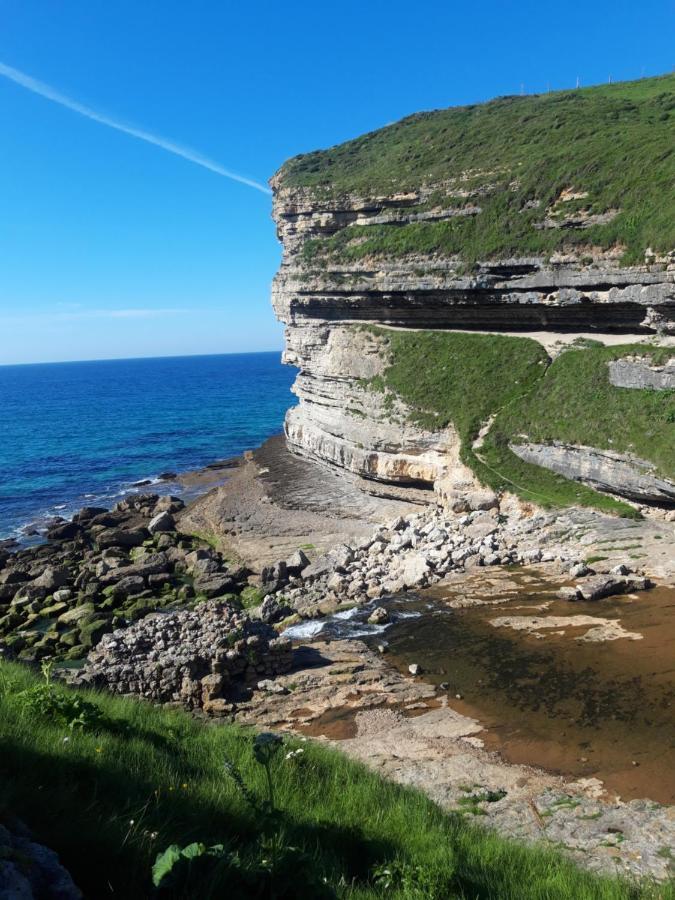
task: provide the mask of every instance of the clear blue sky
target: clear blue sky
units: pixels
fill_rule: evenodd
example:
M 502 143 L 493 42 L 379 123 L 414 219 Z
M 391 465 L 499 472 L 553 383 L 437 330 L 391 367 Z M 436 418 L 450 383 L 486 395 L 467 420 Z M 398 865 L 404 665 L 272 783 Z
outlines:
M 578 75 L 583 85 L 661 73 L 672 69 L 673 4 L 668 0 L 570 0 L 566 3 L 426 0 L 343 0 L 339 3 L 301 2 L 137 0 L 0 0 L 0 61 L 107 115 L 189 147 L 232 170 L 264 182 L 290 155 L 334 144 L 415 111 L 489 99 L 495 95 L 573 87 Z M 0 363 L 280 349 L 283 337 L 269 307 L 269 285 L 280 258 L 267 195 L 77 114 L 1 77 L 0 96 Z

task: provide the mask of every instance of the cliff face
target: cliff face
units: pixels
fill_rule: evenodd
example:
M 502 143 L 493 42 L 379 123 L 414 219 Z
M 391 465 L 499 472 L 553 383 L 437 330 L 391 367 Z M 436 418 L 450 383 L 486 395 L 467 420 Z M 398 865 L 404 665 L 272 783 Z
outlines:
M 621 208 L 592 202 L 588 192 L 571 183 L 540 198 L 521 196 L 522 182 L 512 172 L 471 170 L 434 182 L 412 175 L 387 191 L 361 192 L 341 189 L 334 165 L 327 165 L 326 181 L 319 185 L 297 185 L 292 161 L 273 178 L 275 220 L 284 255 L 272 289 L 273 309 L 286 326 L 285 361 L 300 369 L 294 388 L 300 402 L 286 417 L 286 436 L 291 449 L 361 474 L 375 491 L 386 485 L 425 490 L 434 487 L 447 497 L 477 485 L 476 466 L 467 466 L 456 423 L 444 420 L 438 429 L 421 420 L 403 397 L 384 387 L 390 363 L 382 333 L 363 326 L 375 325 L 397 330 L 470 331 L 530 335 L 549 345 L 585 333 L 610 344 L 655 336 L 670 344 L 675 336 L 675 255 L 667 250 L 642 247 L 640 260 L 627 264 L 626 243 L 609 237 L 621 226 Z M 486 232 L 505 203 L 513 207 L 500 227 L 527 219 L 527 235 L 549 247 L 545 252 L 488 253 L 482 260 L 470 249 L 487 245 Z M 568 457 L 557 453 L 552 470 L 584 481 L 583 470 L 563 472 Z M 520 457 L 544 466 L 547 454 L 522 453 Z M 595 484 L 607 489 L 602 472 L 595 471 Z M 317 163 L 306 164 L 311 173 L 321 166 L 321 153 Z M 670 490 L 660 483 L 659 497 Z

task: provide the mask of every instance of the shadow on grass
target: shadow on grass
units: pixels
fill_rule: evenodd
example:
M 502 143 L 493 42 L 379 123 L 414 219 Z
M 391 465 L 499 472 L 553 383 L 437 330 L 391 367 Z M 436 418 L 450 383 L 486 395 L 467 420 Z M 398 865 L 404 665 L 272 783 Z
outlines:
M 0 738 L 0 806 L 20 818 L 31 829 L 37 839 L 56 851 L 86 897 L 99 898 L 109 896 L 134 900 L 152 895 L 151 868 L 157 853 L 173 842 L 183 846 L 197 840 L 208 844 L 223 843 L 247 853 L 261 834 L 260 824 L 242 803 L 238 810 L 236 802 L 210 802 L 179 787 L 169 791 L 128 770 L 121 760 L 108 757 L 103 768 L 97 761 L 42 752 L 23 743 Z M 323 823 L 300 822 L 280 812 L 280 824 L 286 839 L 307 853 L 332 882 L 365 883 L 375 865 L 395 858 L 398 848 L 387 840 L 367 838 L 358 827 L 346 827 Z M 226 886 L 212 885 L 216 893 L 221 888 L 228 897 Z M 298 897 L 306 896 L 298 885 Z

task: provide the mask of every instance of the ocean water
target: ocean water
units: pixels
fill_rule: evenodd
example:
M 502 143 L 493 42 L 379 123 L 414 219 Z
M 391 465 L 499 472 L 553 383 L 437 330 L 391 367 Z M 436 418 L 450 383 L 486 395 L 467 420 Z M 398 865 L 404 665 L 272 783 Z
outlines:
M 56 515 L 67 517 L 84 505 L 110 505 L 127 492 L 135 481 L 156 478 L 161 472 L 182 472 L 244 452 L 282 430 L 284 414 L 294 401 L 290 391 L 296 370 L 281 365 L 279 352 L 224 355 L 9 366 L 0 366 L 0 537 L 19 536 L 26 526 Z

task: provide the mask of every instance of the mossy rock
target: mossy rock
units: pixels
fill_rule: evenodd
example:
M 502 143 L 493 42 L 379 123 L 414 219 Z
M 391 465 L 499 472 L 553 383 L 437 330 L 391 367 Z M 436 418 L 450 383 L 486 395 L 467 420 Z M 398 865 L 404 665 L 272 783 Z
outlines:
M 111 624 L 108 619 L 97 618 L 92 621 L 88 622 L 80 628 L 79 633 L 80 642 L 84 647 L 91 648 L 97 643 L 104 634 L 110 631 Z
M 38 631 L 24 631 L 23 634 L 25 640 L 25 644 L 27 647 L 31 647 L 35 645 L 42 638 L 42 634 Z
M 26 647 L 26 640 L 22 635 L 16 634 L 9 634 L 3 641 L 5 647 L 17 653 Z
M 67 660 L 80 660 L 84 658 L 87 654 L 87 648 L 86 648 L 80 644 L 78 644 L 71 648 L 65 653 L 63 658 Z
M 93 603 L 85 603 L 63 613 L 58 617 L 57 622 L 62 625 L 71 625 L 77 623 L 82 623 L 83 620 L 95 613 L 95 608 Z
M 126 609 L 126 618 L 131 622 L 135 622 L 142 618 L 148 614 L 155 611 L 159 605 L 157 599 L 153 598 L 144 598 L 137 601 Z
M 42 637 L 34 646 L 37 650 L 37 648 L 51 651 L 54 650 L 59 642 L 60 637 L 61 636 L 54 632 L 50 632 L 43 635 Z
M 56 616 L 68 609 L 68 603 L 60 601 L 44 607 L 40 610 L 42 617 L 51 617 Z
M 60 634 L 60 643 L 67 647 L 71 647 L 80 643 L 79 638 L 79 628 L 73 628 Z
M 0 633 L 6 633 L 11 631 L 20 625 L 24 618 L 16 611 L 12 610 L 0 619 Z
M 97 609 L 102 610 L 106 610 L 110 611 L 118 609 L 120 605 L 118 597 L 107 595 L 104 600 L 100 601 L 97 605 Z
M 264 598 L 263 593 L 260 588 L 250 585 L 242 589 L 240 596 L 235 598 L 244 608 L 249 609 L 259 606 Z

